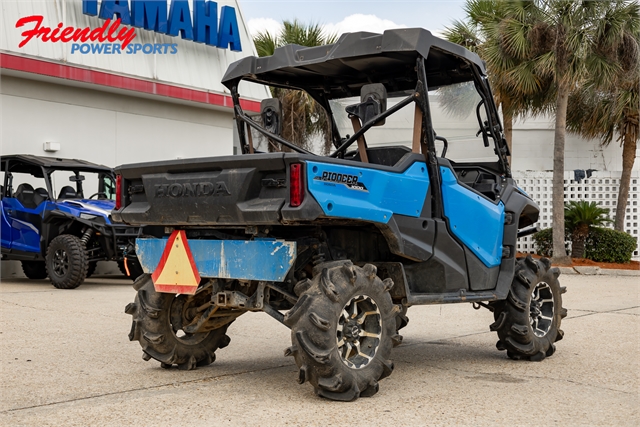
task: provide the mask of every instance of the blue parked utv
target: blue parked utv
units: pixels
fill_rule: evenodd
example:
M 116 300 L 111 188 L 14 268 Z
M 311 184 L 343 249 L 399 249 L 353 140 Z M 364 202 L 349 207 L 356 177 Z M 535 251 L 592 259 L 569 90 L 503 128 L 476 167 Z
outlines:
M 142 272 L 134 252 L 133 243 L 142 227 L 111 224 L 110 212 L 115 207 L 115 174 L 111 168 L 84 161 L 26 155 L 9 155 L 1 157 L 1 167 L 4 177 L 1 189 L 1 247 L 3 260 L 20 260 L 24 274 L 31 279 L 49 279 L 56 288 L 71 289 L 80 286 L 86 277 L 92 276 L 99 260 L 115 260 L 124 274 L 137 278 Z
M 398 331 L 408 323 L 407 308 L 421 304 L 470 303 L 493 311 L 498 350 L 505 350 L 510 359 L 539 361 L 553 354 L 562 336 L 561 319 L 565 316 L 557 270 L 547 259 L 517 258 L 516 240 L 535 231 L 540 207 L 514 183 L 509 166 L 509 153 L 483 63 L 478 56 L 423 29 L 400 29 L 377 33 L 343 34 L 335 44 L 320 47 L 284 46 L 268 57 L 248 57 L 231 64 L 222 81 L 232 95 L 242 155 L 125 165 L 115 169 L 122 178 L 117 190 L 123 201 L 112 214 L 115 219 L 131 225 L 151 224 L 165 230 L 154 237 L 136 239 L 136 250 L 145 273 L 134 284 L 138 296 L 124 310 L 134 317 L 129 338 L 140 342 L 145 360 L 156 359 L 166 368 L 191 369 L 213 363 L 216 350 L 228 345 L 227 327 L 239 316 L 249 311 L 263 311 L 290 329 L 292 344 L 284 353 L 293 357 L 299 368 L 298 383 L 310 382 L 319 396 L 345 401 L 377 393 L 380 381 L 394 370 L 390 351 L 403 341 Z M 239 91 L 246 83 L 261 84 L 313 99 L 330 125 L 329 137 L 336 150 L 324 157 L 307 150 L 319 141 L 303 141 L 304 149 L 283 136 L 293 123 L 278 99 L 264 99 L 259 117 L 244 113 Z M 259 153 L 259 147 L 269 147 L 269 153 Z

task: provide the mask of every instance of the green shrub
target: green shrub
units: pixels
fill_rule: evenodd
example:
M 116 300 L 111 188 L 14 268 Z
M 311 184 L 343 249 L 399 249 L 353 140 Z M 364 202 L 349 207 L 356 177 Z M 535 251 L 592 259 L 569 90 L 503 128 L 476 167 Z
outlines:
M 599 228 L 595 227 L 590 230 L 589 236 L 586 242 L 586 258 L 599 262 L 605 262 L 626 263 L 630 261 L 633 253 L 637 246 L 636 238 L 624 232 L 606 228 Z
M 591 227 L 586 242 L 586 251 L 585 258 L 598 262 L 609 262 L 624 263 L 629 262 L 637 244 L 635 238 L 626 233 L 606 228 Z M 535 234 L 533 239 L 537 246 L 537 253 L 542 256 L 551 257 L 553 244 L 552 241 L 552 228 L 547 228 Z M 570 233 L 565 231 L 565 239 L 566 243 L 570 241 Z
M 547 228 L 533 235 L 533 239 L 537 247 L 536 251 L 538 255 L 547 257 L 551 257 L 552 255 L 553 242 L 552 235 L 552 228 Z
M 547 228 L 533 235 L 533 239 L 537 246 L 537 254 L 542 256 L 549 257 L 553 256 L 553 245 L 552 228 Z M 565 230 L 565 248 L 568 253 L 568 245 L 571 240 L 571 233 L 567 230 Z
M 609 210 L 598 206 L 596 202 L 590 202 L 583 200 L 565 202 L 564 212 L 566 228 L 571 231 L 571 243 L 572 245 L 571 256 L 577 258 L 584 258 L 586 253 L 586 241 L 589 235 L 590 230 L 594 227 L 603 226 L 614 221 L 607 217 Z

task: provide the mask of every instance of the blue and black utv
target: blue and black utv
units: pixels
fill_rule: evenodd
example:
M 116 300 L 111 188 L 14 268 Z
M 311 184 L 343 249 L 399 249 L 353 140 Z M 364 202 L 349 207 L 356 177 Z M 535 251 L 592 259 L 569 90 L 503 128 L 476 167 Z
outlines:
M 20 260 L 24 273 L 29 279 L 44 279 L 48 276 L 55 288 L 68 289 L 75 288 L 82 284 L 85 278 L 91 276 L 99 260 L 115 260 L 124 273 L 135 277 L 142 273 L 133 250 L 133 243 L 141 228 L 136 226 L 113 225 L 110 214 L 115 205 L 115 175 L 111 168 L 85 161 L 25 155 L 8 155 L 1 158 L 1 167 L 4 177 L 1 192 L 1 234 L 2 260 Z
M 539 361 L 553 354 L 563 333 L 559 326 L 564 315 L 558 270 L 547 259 L 517 258 L 516 240 L 535 231 L 540 207 L 514 183 L 509 166 L 509 153 L 483 63 L 477 55 L 421 29 L 402 29 L 376 33 L 343 34 L 335 44 L 320 47 L 284 46 L 268 57 L 247 57 L 231 65 L 222 81 L 232 94 L 242 155 L 118 166 L 122 204 L 112 213 L 114 219 L 133 225 L 149 224 L 163 227 L 164 233 L 137 240 L 136 250 L 145 273 L 134 284 L 138 296 L 124 310 L 134 317 L 129 338 L 140 342 L 145 360 L 156 359 L 165 367 L 189 369 L 213 363 L 216 349 L 228 346 L 227 326 L 247 311 L 263 311 L 291 329 L 292 345 L 285 350 L 299 365 L 299 383 L 310 382 L 318 395 L 335 400 L 351 400 L 378 392 L 378 381 L 392 373 L 391 349 L 403 341 L 398 331 L 407 324 L 407 308 L 421 304 L 470 303 L 493 311 L 495 322 L 489 327 L 498 334 L 497 349 L 506 351 L 510 358 Z M 247 82 L 275 87 L 284 100 L 288 94 L 302 92 L 326 115 L 335 151 L 322 157 L 308 150 L 319 141 L 304 141 L 305 149 L 285 138 L 283 130 L 294 125 L 279 99 L 262 100 L 262 115 L 253 117 L 243 111 L 239 90 Z

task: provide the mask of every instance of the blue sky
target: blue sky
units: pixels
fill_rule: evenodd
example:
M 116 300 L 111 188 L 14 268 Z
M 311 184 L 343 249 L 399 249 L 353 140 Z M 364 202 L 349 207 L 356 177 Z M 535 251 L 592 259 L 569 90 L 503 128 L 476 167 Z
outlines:
M 432 1 L 428 0 L 398 1 L 354 0 L 343 1 L 327 0 L 323 1 L 313 0 L 239 0 L 244 18 L 251 32 L 277 29 L 277 25 L 286 19 L 291 20 L 296 18 L 306 23 L 314 22 L 324 25 L 328 31 L 340 33 L 350 31 L 366 30 L 376 32 L 389 28 L 406 27 L 422 27 L 437 33 L 441 31 L 454 20 L 464 18 L 464 1 Z

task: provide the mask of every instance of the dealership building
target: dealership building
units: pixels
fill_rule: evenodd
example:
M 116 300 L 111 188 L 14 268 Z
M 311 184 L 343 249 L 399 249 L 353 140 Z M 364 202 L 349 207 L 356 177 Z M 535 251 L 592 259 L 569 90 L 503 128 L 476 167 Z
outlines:
M 219 82 L 229 64 L 248 55 L 256 54 L 236 0 L 212 2 L 173 1 L 161 9 L 156 1 L 138 2 L 150 9 L 139 13 L 124 2 L 102 2 L 21 0 L 2 2 L 2 34 L 0 38 L 2 154 L 24 153 L 82 159 L 111 166 L 131 162 L 233 154 L 233 109 L 229 91 Z M 42 37 L 33 37 L 21 46 L 26 38 L 23 33 L 33 29 L 39 23 L 34 19 L 16 28 L 17 22 L 27 17 L 42 17 L 40 27 L 61 28 L 86 29 L 98 29 L 108 24 L 106 33 L 114 23 L 107 22 L 102 3 L 114 3 L 116 10 L 106 10 L 110 18 L 130 22 L 126 27 L 135 31 L 135 38 L 117 54 L 111 46 L 122 44 L 118 39 L 115 43 L 85 41 L 44 41 Z M 240 88 L 243 99 L 243 107 L 249 111 L 259 111 L 260 100 L 269 96 L 265 87 L 249 84 Z M 118 16 L 117 3 L 125 3 L 126 11 Z M 173 31 L 178 36 L 170 36 L 156 30 Z M 87 51 L 93 46 L 104 48 L 101 52 Z M 150 12 L 155 12 L 155 20 L 148 19 Z M 121 25 L 113 34 L 125 27 Z
M 220 81 L 230 63 L 256 53 L 237 1 L 157 1 L 3 0 L 0 43 L 0 141 L 2 154 L 28 154 L 81 159 L 110 166 L 135 162 L 237 154 L 232 98 Z M 615 200 L 621 169 L 621 149 L 616 142 L 603 149 L 597 140 L 588 141 L 569 135 L 566 142 L 567 198 L 584 198 L 585 194 L 606 206 Z M 553 140 L 553 121 L 547 118 L 517 122 L 513 132 L 514 146 L 513 169 L 522 186 L 541 202 L 541 226 L 550 227 L 550 205 Z M 271 96 L 266 87 L 242 82 L 240 89 L 244 111 L 258 113 L 261 99 Z M 638 237 L 637 207 L 640 165 L 636 163 L 632 178 L 627 232 Z M 578 185 L 573 179 L 575 170 L 592 170 L 588 185 Z M 520 249 L 528 251 L 530 243 L 527 239 Z

